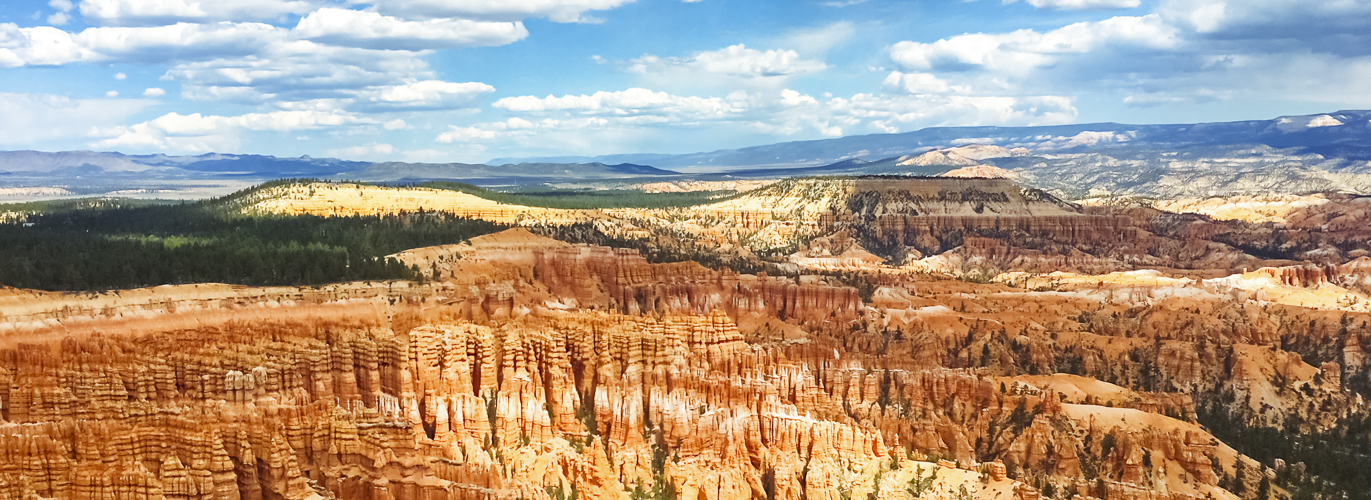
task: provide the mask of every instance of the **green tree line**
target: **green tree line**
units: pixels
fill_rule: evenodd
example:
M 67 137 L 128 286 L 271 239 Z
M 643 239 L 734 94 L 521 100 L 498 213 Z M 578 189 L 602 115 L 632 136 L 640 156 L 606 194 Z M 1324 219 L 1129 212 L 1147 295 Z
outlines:
M 384 256 L 410 248 L 453 243 L 504 229 L 502 225 L 433 212 L 418 212 L 381 216 L 320 217 L 316 216 L 245 216 L 225 207 L 241 194 L 206 202 L 153 205 L 139 203 L 71 204 L 51 211 L 27 214 L 22 220 L 0 225 L 0 285 L 47 290 L 93 290 L 204 282 L 215 282 L 252 285 L 309 285 L 352 280 L 415 279 L 415 272 Z

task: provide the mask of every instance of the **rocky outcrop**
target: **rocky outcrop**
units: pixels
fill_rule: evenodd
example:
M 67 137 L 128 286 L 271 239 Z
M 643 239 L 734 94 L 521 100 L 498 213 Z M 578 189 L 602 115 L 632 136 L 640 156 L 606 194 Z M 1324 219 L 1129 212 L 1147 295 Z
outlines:
M 626 314 L 702 314 L 716 310 L 725 311 L 732 317 L 751 315 L 798 320 L 805 323 L 839 323 L 853 320 L 859 315 L 861 302 L 854 288 L 815 284 L 802 284 L 790 279 L 735 274 L 729 269 L 713 271 L 693 262 L 665 264 L 649 264 L 636 250 L 601 247 L 576 247 L 534 252 L 536 277 L 554 295 L 582 307 L 614 310 Z
M 1079 478 L 1082 445 L 1051 392 L 1038 399 L 1006 399 L 983 373 L 967 370 L 869 369 L 873 360 L 857 353 L 846 357 L 832 341 L 764 347 L 748 345 L 727 312 L 629 315 L 600 311 L 547 312 L 504 322 L 479 324 L 458 318 L 422 324 L 399 333 L 384 325 L 350 322 L 261 322 L 165 332 L 157 335 L 69 337 L 54 345 L 26 345 L 0 353 L 4 418 L 0 473 L 20 494 L 54 498 L 189 498 L 238 500 L 344 498 L 533 498 L 556 490 L 600 497 L 669 488 L 687 498 L 817 498 L 870 482 L 896 457 L 943 456 L 969 463 L 995 455 L 1019 469 Z M 1026 405 L 1039 415 L 1022 429 L 1010 423 Z M 1191 452 L 1199 465 L 1210 463 L 1203 449 Z M 983 440 L 991 427 L 1000 428 L 994 441 Z

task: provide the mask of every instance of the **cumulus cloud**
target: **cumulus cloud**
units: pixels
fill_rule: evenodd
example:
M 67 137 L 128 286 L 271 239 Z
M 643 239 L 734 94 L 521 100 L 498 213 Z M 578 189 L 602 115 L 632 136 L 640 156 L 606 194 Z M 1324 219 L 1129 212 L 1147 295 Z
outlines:
M 285 132 L 360 124 L 374 124 L 375 120 L 343 112 L 305 111 L 292 110 L 229 116 L 169 113 L 152 120 L 129 126 L 98 128 L 91 135 L 104 138 L 94 143 L 92 147 L 107 148 L 128 148 L 142 150 L 165 150 L 181 152 L 231 152 L 241 147 L 242 133 L 257 131 Z
M 1269 38 L 1273 35 L 1290 35 L 1299 34 L 1318 37 L 1339 33 L 1366 33 L 1365 28 L 1371 20 L 1371 3 L 1351 0 L 1162 0 L 1157 11 L 1171 23 L 1205 34 L 1227 37 L 1240 37 Z
M 773 50 L 761 51 L 739 44 L 713 51 L 700 52 L 688 58 L 664 58 L 653 55 L 645 55 L 632 61 L 629 70 L 638 73 L 663 73 L 675 70 L 684 69 L 691 71 L 746 78 L 758 78 L 781 77 L 822 71 L 828 67 L 821 61 L 804 59 L 795 50 Z
M 1141 0 L 1026 0 L 1028 4 L 1040 9 L 1065 10 L 1106 10 L 1136 8 L 1141 4 Z M 1014 3 L 1018 0 L 1004 0 L 1005 4 Z
M 560 97 L 550 95 L 542 98 L 531 96 L 508 97 L 497 100 L 492 106 L 515 112 L 530 113 L 565 112 L 575 115 L 611 116 L 620 119 L 632 117 L 662 117 L 662 121 L 669 121 L 667 117 L 686 119 L 717 118 L 739 113 L 745 105 L 734 100 L 714 97 L 677 96 L 664 92 L 656 92 L 641 88 L 632 88 L 627 90 L 610 92 L 601 91 L 590 95 L 567 95 Z M 641 122 L 653 120 L 633 120 Z
M 711 128 L 713 135 L 827 135 L 903 131 L 927 126 L 989 124 L 1017 125 L 1066 123 L 1078 116 L 1071 96 L 1108 91 L 1125 107 L 1158 107 L 1210 100 L 1274 96 L 1347 106 L 1371 105 L 1362 85 L 1371 78 L 1371 3 L 1342 0 L 1161 0 L 1152 14 L 996 33 L 969 33 L 931 42 L 902 41 L 886 48 L 890 62 L 861 61 L 870 89 L 843 97 L 792 90 L 795 78 L 827 72 L 826 53 L 861 30 L 846 21 L 789 31 L 767 41 L 770 47 L 738 45 L 670 57 L 649 54 L 627 62 L 639 88 L 583 94 L 503 97 L 493 105 L 501 120 L 453 126 L 437 137 L 442 143 L 502 146 L 585 148 L 587 144 L 623 144 L 643 150 L 632 138 L 656 134 L 673 147 L 680 142 L 674 133 Z M 284 129 L 327 128 L 336 133 L 366 133 L 417 128 L 395 116 L 430 110 L 472 110 L 496 89 L 481 82 L 446 82 L 427 62 L 435 50 L 516 43 L 530 35 L 522 20 L 541 17 L 556 22 L 596 22 L 593 16 L 634 0 L 355 0 L 79 0 L 49 0 L 49 24 L 60 25 L 79 13 L 88 27 L 78 31 L 0 23 L 0 67 L 108 64 L 161 65 L 184 99 L 233 101 L 261 112 L 238 116 L 169 115 L 123 128 L 101 121 L 98 144 L 186 151 L 236 147 L 251 132 L 268 130 L 260 117 L 321 117 Z M 1065 10 L 1138 8 L 1141 0 L 1024 0 L 1038 9 Z M 123 101 L 158 102 L 150 99 L 97 99 L 74 106 L 107 106 Z M 161 88 L 143 90 L 144 98 L 165 97 Z M 833 1 L 830 6 L 850 5 L 861 1 Z M 186 123 L 209 124 L 201 131 Z
M 890 73 L 883 82 L 884 87 L 897 93 L 920 94 L 942 94 L 951 92 L 955 89 L 945 81 L 930 73 L 904 73 L 895 71 Z M 956 89 L 961 93 L 965 93 L 965 89 Z
M 644 134 L 647 126 L 677 133 L 697 125 L 713 130 L 731 130 L 737 133 L 785 136 L 811 132 L 830 137 L 856 133 L 905 131 L 930 126 L 947 126 L 995 123 L 1014 125 L 1058 124 L 1074 121 L 1077 113 L 1070 98 L 1055 96 L 993 97 L 971 96 L 859 94 L 847 98 L 818 98 L 788 88 L 775 92 L 734 92 L 725 97 L 688 97 L 634 88 L 627 91 L 539 98 L 531 96 L 501 99 L 495 105 L 510 112 L 536 116 L 543 119 L 535 121 L 515 117 L 505 121 L 465 126 L 453 126 L 436 139 L 442 143 L 491 143 L 510 140 L 529 148 L 554 144 L 583 149 L 588 145 L 570 140 L 568 135 L 613 138 Z
M 1121 105 L 1137 108 L 1173 106 L 1229 99 L 1281 99 L 1328 103 L 1340 107 L 1369 105 L 1371 101 L 1354 83 L 1371 78 L 1371 35 L 1363 29 L 1371 20 L 1371 4 L 1361 2 L 1195 0 L 1163 0 L 1153 13 L 1072 24 L 1048 31 L 1026 29 L 1002 33 L 974 33 L 945 38 L 931 43 L 904 41 L 887 48 L 895 68 L 882 84 L 887 92 L 920 95 L 1015 96 L 1100 93 L 1113 94 Z M 1086 6 L 1091 2 L 1072 0 L 1050 0 L 1055 7 Z
M 55 26 L 65 25 L 71 18 L 69 12 L 75 7 L 70 0 L 49 0 L 48 5 L 58 11 L 46 18 L 48 24 Z
M 498 21 L 515 21 L 527 18 L 547 18 L 555 22 L 598 22 L 596 18 L 586 14 L 591 11 L 612 9 L 634 0 L 469 0 L 457 2 L 446 0 L 393 0 L 385 2 L 378 2 L 376 6 L 382 13 L 420 19 L 449 18 L 459 18 Z
M 428 81 L 435 75 L 423 57 L 433 49 L 508 44 L 528 35 L 522 23 L 444 19 L 406 21 L 372 12 L 327 8 L 311 12 L 292 29 L 252 22 L 178 23 L 146 27 L 93 27 L 74 33 L 47 26 L 22 28 L 10 23 L 0 24 L 0 67 L 47 66 L 80 63 L 125 63 L 169 65 L 162 78 L 182 83 L 183 97 L 194 100 L 227 100 L 251 103 L 282 103 L 323 98 L 352 98 L 367 109 L 394 108 L 421 109 L 449 109 L 470 105 L 472 95 L 494 90 L 483 84 L 458 88 L 446 83 Z
M 372 93 L 371 100 L 380 102 L 397 103 L 429 103 L 449 99 L 454 97 L 463 98 L 495 91 L 494 87 L 483 83 L 475 82 L 458 83 L 432 80 L 427 80 L 407 84 L 383 87 Z
M 436 50 L 511 44 L 528 36 L 523 19 L 546 18 L 556 22 L 596 22 L 591 14 L 624 5 L 634 0 L 409 0 L 341 2 L 334 0 L 79 0 L 48 0 L 55 13 L 49 24 L 61 24 L 79 11 L 88 27 L 74 32 L 50 26 L 22 27 L 12 23 L 0 23 L 0 67 L 53 66 L 76 64 L 132 64 L 165 66 L 162 79 L 179 84 L 182 99 L 232 101 L 266 111 L 236 116 L 171 113 L 149 121 L 120 127 L 101 122 L 94 146 L 190 152 L 237 149 L 248 132 L 341 126 L 347 133 L 414 128 L 403 119 L 366 119 L 367 113 L 470 109 L 496 89 L 481 82 L 442 82 L 425 59 Z M 167 96 L 163 88 L 147 88 L 142 97 L 155 99 Z M 505 128 L 519 129 L 518 120 L 505 122 Z
M 1051 125 L 1069 123 L 1075 120 L 1078 113 L 1069 97 L 1061 96 L 977 96 L 951 95 L 894 95 L 858 94 L 849 99 L 832 98 L 825 103 L 832 120 L 853 125 L 863 125 L 865 130 L 859 127 L 845 133 L 896 132 L 934 126 L 964 126 L 990 123 L 1009 126 Z
M 320 6 L 324 1 L 307 0 L 133 0 L 81 0 L 80 11 L 87 23 L 103 26 L 157 26 L 181 22 L 200 23 L 210 23 L 224 21 L 277 21 L 291 14 L 305 14 Z
M 764 52 L 746 48 L 742 43 L 715 51 L 699 53 L 693 57 L 690 63 L 707 72 L 725 74 L 735 76 L 762 77 L 785 76 L 822 71 L 827 68 L 823 62 L 803 59 L 794 50 L 769 50 Z
M 984 69 L 1009 72 L 1023 72 L 1056 63 L 1063 55 L 1082 54 L 1110 46 L 1124 46 L 1160 49 L 1175 47 L 1180 41 L 1178 30 L 1167 24 L 1157 14 L 1137 17 L 1121 16 L 1097 22 L 1080 22 L 1044 33 L 1028 29 L 999 34 L 965 34 L 928 43 L 904 41 L 891 45 L 890 52 L 892 60 L 905 70 L 920 71 L 938 70 L 945 71 L 959 71 L 971 69 Z
M 1131 106 L 1161 105 L 1163 101 L 1148 95 L 1166 93 L 1161 87 L 1175 84 L 1176 70 L 1187 66 L 1186 56 L 1191 49 L 1183 30 L 1172 25 L 1157 13 L 1141 16 L 1121 16 L 1093 22 L 1079 22 L 1044 32 L 1026 29 L 1005 33 L 979 33 L 959 35 L 928 43 L 905 41 L 889 46 L 889 54 L 897 69 L 889 73 L 883 83 L 884 90 L 894 94 L 1022 98 L 1082 93 L 1101 89 L 1122 90 L 1135 97 L 1123 104 Z M 1189 64 L 1197 69 L 1201 63 L 1193 58 Z
M 472 106 L 476 97 L 495 91 L 495 87 L 479 82 L 464 82 L 460 83 L 435 80 L 422 80 L 403 84 L 380 86 L 356 92 L 358 109 L 374 110 L 391 109 L 425 110 L 432 109 L 454 109 Z
M 528 33 L 522 22 L 497 22 L 460 19 L 433 19 L 422 21 L 407 21 L 373 12 L 333 8 L 323 8 L 313 12 L 299 21 L 292 33 L 300 38 L 336 45 L 376 49 L 421 50 L 481 46 L 495 46 L 509 44 L 526 37 Z
M 78 33 L 71 33 L 51 27 L 20 28 L 11 23 L 0 24 L 0 63 L 10 67 L 29 65 L 39 66 L 58 65 L 80 62 L 113 62 L 162 63 L 188 59 L 198 59 L 259 53 L 274 43 L 283 42 L 284 30 L 265 24 L 255 23 L 177 24 L 146 28 L 106 27 L 88 28 Z
M 212 100 L 233 100 L 247 102 L 289 102 L 328 98 L 354 97 L 360 90 L 403 84 L 406 79 L 412 81 L 432 78 L 433 72 L 419 54 L 401 51 L 382 51 L 324 45 L 303 41 L 298 43 L 276 45 L 256 56 L 230 57 L 176 64 L 169 68 L 163 78 L 182 82 L 184 96 L 191 99 Z

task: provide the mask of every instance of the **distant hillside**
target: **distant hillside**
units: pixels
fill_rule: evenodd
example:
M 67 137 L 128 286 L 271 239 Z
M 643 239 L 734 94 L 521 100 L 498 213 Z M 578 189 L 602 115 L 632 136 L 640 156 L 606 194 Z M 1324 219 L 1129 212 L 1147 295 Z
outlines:
M 113 152 L 0 152 L 0 190 L 0 200 L 25 200 L 100 194 L 157 197 L 184 191 L 197 182 L 202 195 L 226 194 L 231 185 L 285 178 L 402 183 L 451 180 L 483 186 L 576 185 L 595 188 L 610 184 L 623 189 L 658 181 L 763 179 L 823 175 L 978 176 L 989 172 L 1067 199 L 1097 196 L 1197 197 L 1271 193 L 1297 194 L 1332 191 L 1371 195 L 1371 111 L 1342 111 L 1334 113 L 1226 123 L 1145 125 L 1107 123 L 1035 127 L 941 127 L 900 134 L 880 134 L 778 144 L 684 155 L 645 154 L 505 160 L 497 164 L 362 162 L 304 156 L 296 158 L 211 153 L 197 156 L 129 155 Z
M 508 183 L 587 180 L 679 175 L 675 172 L 636 164 L 570 163 L 528 163 L 494 166 L 482 164 L 441 164 L 392 162 L 374 163 L 310 157 L 287 158 L 259 155 L 228 155 L 214 153 L 196 156 L 130 155 L 114 152 L 76 151 L 72 152 L 0 151 L 0 174 L 31 179 L 69 180 L 111 176 L 122 178 L 166 179 L 230 179 L 263 180 L 301 177 L 378 182 L 412 180 L 452 179 L 480 183 Z
M 12 175 L 36 178 L 64 178 L 79 175 L 113 174 L 126 176 L 132 174 L 142 178 L 157 179 L 196 178 L 225 178 L 242 177 L 252 179 L 292 177 L 327 177 L 364 168 L 370 163 L 347 161 L 329 158 L 318 159 L 305 156 L 298 158 L 282 158 L 260 155 L 230 155 L 214 153 L 194 156 L 142 155 L 127 155 L 115 152 L 76 151 L 70 152 L 0 151 L 0 171 Z
M 601 163 L 532 163 L 510 164 L 495 166 L 479 164 L 429 164 L 388 162 L 372 164 L 364 169 L 348 173 L 348 179 L 368 181 L 385 181 L 459 179 L 467 182 L 481 184 L 519 184 L 532 180 L 536 182 L 612 179 L 631 177 L 680 175 L 676 172 L 641 165 L 627 164 L 608 165 Z
M 1027 148 L 1036 151 L 1076 151 L 1102 145 L 1126 143 L 1173 146 L 1202 144 L 1215 145 L 1262 145 L 1278 148 L 1298 148 L 1324 155 L 1371 159 L 1371 111 L 1339 111 L 1330 114 L 1282 117 L 1269 120 L 1194 124 L 1136 125 L 1109 123 L 1030 127 L 935 127 L 907 133 L 862 135 L 822 140 L 791 142 L 746 148 L 676 155 L 621 155 L 563 158 L 580 162 L 636 162 L 684 172 L 716 172 L 742 169 L 820 166 L 855 158 L 874 160 L 971 143 Z M 502 158 L 491 162 L 504 163 L 550 161 L 543 158 Z

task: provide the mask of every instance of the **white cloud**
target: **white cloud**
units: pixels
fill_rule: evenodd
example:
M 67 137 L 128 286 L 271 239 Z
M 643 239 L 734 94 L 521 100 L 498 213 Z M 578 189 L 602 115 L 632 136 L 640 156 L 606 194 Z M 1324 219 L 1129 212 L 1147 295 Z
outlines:
M 811 96 L 805 95 L 790 89 L 784 89 L 781 94 L 781 104 L 785 106 L 792 106 L 813 105 L 819 102 Z
M 897 93 L 920 94 L 941 94 L 953 91 L 953 87 L 933 74 L 929 73 L 904 73 L 895 71 L 890 73 L 883 82 L 884 87 Z
M 127 78 L 127 75 L 121 72 L 122 73 L 118 73 L 113 77 L 117 80 L 123 80 Z
M 69 33 L 56 28 L 44 26 L 28 28 L 20 28 L 12 23 L 2 23 L 0 27 L 0 63 L 8 67 L 15 67 L 27 65 L 48 65 L 61 64 L 93 58 L 95 54 L 77 44 Z
M 1351 0 L 1162 0 L 1158 12 L 1169 21 L 1200 33 L 1257 38 L 1270 38 L 1274 35 L 1300 35 L 1316 38 L 1338 33 L 1365 34 L 1367 22 L 1371 22 L 1371 2 Z
M 782 77 L 800 74 L 820 72 L 827 68 L 826 64 L 820 61 L 801 58 L 798 52 L 791 50 L 769 50 L 765 52 L 747 48 L 742 43 L 714 51 L 700 52 L 688 58 L 663 58 L 653 55 L 645 55 L 632 61 L 630 71 L 641 73 L 663 73 L 683 68 L 693 72 L 702 72 L 735 77 L 752 78 Z
M 113 98 L 118 96 L 119 92 L 114 90 L 110 90 L 105 93 L 106 98 Z
M 1028 4 L 1040 9 L 1065 10 L 1106 10 L 1136 8 L 1141 4 L 1141 0 L 1026 0 Z M 1015 2 L 1018 0 L 1004 0 L 1006 4 Z
M 455 94 L 474 90 L 439 87 L 408 87 L 404 80 L 415 81 L 433 76 L 420 52 L 340 47 L 291 38 L 290 30 L 257 23 L 220 23 L 205 25 L 180 23 L 149 28 L 90 28 L 74 35 L 51 27 L 19 28 L 12 24 L 0 24 L 0 66 L 55 65 L 82 62 L 172 63 L 163 78 L 182 82 L 185 96 L 191 99 L 234 100 L 253 102 L 309 99 L 327 96 L 355 96 L 359 89 L 378 89 L 391 94 L 361 96 L 373 102 L 398 106 L 407 100 L 387 97 L 396 92 L 444 97 L 434 102 L 407 101 L 410 106 L 450 107 Z
M 275 45 L 261 55 L 223 58 L 177 64 L 168 69 L 164 78 L 182 82 L 184 96 L 191 99 L 291 102 L 323 98 L 355 97 L 361 90 L 402 84 L 406 80 L 417 80 L 431 78 L 434 74 L 418 54 L 404 51 L 382 51 L 321 45 L 306 41 L 287 44 Z
M 205 23 L 224 21 L 278 21 L 290 14 L 302 15 L 316 9 L 324 1 L 310 0 L 81 0 L 80 11 L 88 23 L 103 26 L 156 26 L 180 22 Z
M 89 28 L 71 32 L 49 26 L 21 27 L 12 23 L 0 23 L 0 67 L 51 66 L 74 64 L 117 64 L 164 65 L 162 79 L 178 83 L 182 99 L 231 101 L 258 106 L 267 111 L 234 117 L 171 114 L 150 121 L 119 128 L 103 124 L 97 144 L 162 150 L 195 151 L 239 148 L 245 133 L 257 130 L 250 117 L 296 112 L 363 118 L 351 113 L 473 109 L 480 97 L 495 91 L 489 84 L 440 81 L 425 58 L 439 49 L 510 44 L 529 36 L 522 19 L 541 16 L 558 22 L 595 22 L 588 14 L 616 7 L 633 0 L 404 0 L 383 2 L 323 0 L 81 0 L 78 7 Z M 373 120 L 354 130 L 414 128 L 403 120 Z M 74 0 L 49 0 L 60 16 L 79 9 Z M 181 125 L 188 121 L 215 124 L 211 131 L 186 133 Z M 167 95 L 161 87 L 143 90 L 143 97 L 157 99 Z
M 1007 96 L 915 95 L 905 96 L 891 95 L 857 94 L 850 99 L 834 98 L 825 103 L 832 114 L 839 118 L 847 118 L 849 123 L 857 121 L 865 123 L 870 131 L 904 131 L 932 126 L 962 126 L 986 124 L 1017 126 L 1046 125 L 1072 123 L 1078 114 L 1070 98 L 1061 96 Z
M 585 94 L 504 97 L 494 104 L 501 121 L 464 123 L 441 133 L 446 143 L 481 143 L 492 148 L 586 148 L 588 144 L 618 144 L 646 150 L 639 138 L 656 134 L 670 147 L 687 147 L 674 134 L 689 132 L 708 139 L 806 134 L 830 136 L 943 125 L 1064 123 L 1078 116 L 1070 96 L 1104 92 L 1109 102 L 1131 107 L 1176 106 L 1209 100 L 1278 98 L 1350 107 L 1371 105 L 1371 97 L 1360 87 L 1371 78 L 1371 43 L 1364 27 L 1371 22 L 1371 3 L 1353 0 L 1162 0 L 1154 13 L 1044 28 L 953 36 L 930 43 L 901 42 L 887 48 L 892 64 L 859 59 L 850 64 L 873 69 L 853 76 L 881 86 L 837 99 L 817 88 L 811 96 L 793 89 L 792 78 L 829 71 L 827 52 L 867 29 L 847 22 L 796 29 L 767 39 L 769 51 L 742 45 L 672 57 L 647 54 L 630 62 L 638 88 Z M 120 141 L 154 149 L 236 148 L 256 128 L 243 117 L 290 112 L 313 116 L 345 116 L 353 122 L 301 126 L 345 129 L 328 135 L 412 129 L 418 110 L 460 110 L 468 114 L 495 89 L 480 82 L 447 82 L 427 63 L 436 49 L 510 44 L 530 36 L 522 20 L 545 17 L 557 22 L 595 22 L 591 16 L 634 0 L 82 0 L 78 8 L 89 27 L 72 33 L 52 26 L 24 27 L 0 22 L 0 67 L 102 64 L 161 65 L 184 99 L 226 100 L 253 105 L 254 115 L 197 118 L 214 126 L 204 133 L 175 128 L 172 117 L 119 128 L 100 120 L 102 144 Z M 1141 0 L 1024 0 L 1035 8 L 1059 10 L 1137 8 Z M 51 25 L 75 18 L 75 0 L 48 0 Z M 150 87 L 142 97 L 162 98 L 167 92 Z M 148 99 L 96 99 L 100 102 L 143 101 Z
M 72 19 L 69 13 L 74 7 L 73 3 L 69 0 L 50 0 L 47 5 L 59 11 L 49 16 L 46 20 L 48 24 L 55 26 L 59 26 L 67 24 Z
M 1362 27 L 1371 22 L 1371 3 L 1339 1 L 1333 2 L 1255 0 L 1248 2 L 1213 0 L 1180 1 L 1165 0 L 1152 15 L 1116 17 L 1102 21 L 1077 23 L 1042 33 L 1034 30 L 958 35 L 930 43 L 900 42 L 888 48 L 897 70 L 887 75 L 883 86 L 887 92 L 919 95 L 1008 96 L 1114 94 L 1106 98 L 1132 108 L 1191 106 L 1214 101 L 1233 100 L 1307 102 L 1342 108 L 1371 106 L 1371 98 L 1357 86 L 1371 78 L 1371 44 L 1371 38 Z
M 547 149 L 552 145 L 568 148 L 560 154 L 585 153 L 589 145 L 610 143 L 652 134 L 655 128 L 666 134 L 679 134 L 693 129 L 721 131 L 736 135 L 790 136 L 808 131 L 829 137 L 860 133 L 905 131 L 931 126 L 972 125 L 990 123 L 1013 125 L 1059 124 L 1072 122 L 1078 114 L 1069 98 L 1057 96 L 973 96 L 857 94 L 849 98 L 817 98 L 787 88 L 776 92 L 735 92 L 725 97 L 683 97 L 637 89 L 620 92 L 600 92 L 590 95 L 505 98 L 495 105 L 514 113 L 563 116 L 532 121 L 515 118 L 465 127 L 454 126 L 436 139 L 443 143 L 485 143 L 493 146 Z
M 381 12 L 413 19 L 454 18 L 476 19 L 498 21 L 515 21 L 527 18 L 547 18 L 555 22 L 598 22 L 595 18 L 585 15 L 590 11 L 613 9 L 634 0 L 467 0 L 461 1 L 439 0 L 393 0 L 375 5 Z
M 424 80 L 398 85 L 376 87 L 357 94 L 362 101 L 376 107 L 439 109 L 450 109 L 469 106 L 475 97 L 495 91 L 494 87 L 483 83 L 475 82 L 458 83 L 433 80 Z
M 497 100 L 492 106 L 515 112 L 534 113 L 562 112 L 582 116 L 607 116 L 621 122 L 648 123 L 661 123 L 705 119 L 715 119 L 734 115 L 745 109 L 746 104 L 737 100 L 712 97 L 677 96 L 640 88 L 632 88 L 623 91 L 607 92 L 603 91 L 590 95 L 549 96 L 542 98 L 531 96 L 508 97 Z
M 1110 46 L 1141 47 L 1155 49 L 1176 47 L 1181 41 L 1177 30 L 1164 22 L 1157 14 L 1138 17 L 1116 17 L 1102 21 L 1076 23 L 1045 33 L 1027 29 L 1001 34 L 965 34 L 929 43 L 903 41 L 890 46 L 890 54 L 895 63 L 904 69 L 913 71 L 948 70 L 954 71 L 977 68 L 1014 73 L 1020 73 L 1056 63 L 1062 55 L 1086 53 Z
M 784 76 L 822 71 L 827 68 L 823 62 L 801 59 L 795 50 L 769 50 L 764 52 L 746 48 L 742 43 L 715 51 L 698 53 L 691 62 L 705 71 L 735 76 L 758 77 Z
M 182 152 L 232 152 L 241 147 L 241 135 L 245 132 L 260 131 L 283 132 L 362 124 L 375 124 L 374 120 L 342 112 L 306 111 L 277 111 L 266 113 L 253 113 L 237 116 L 227 116 L 169 113 L 155 119 L 133 125 L 98 129 L 91 135 L 107 138 L 94 143 L 92 147 L 109 148 L 128 148 L 146 150 L 166 150 Z
M 275 42 L 283 42 L 284 31 L 269 25 L 253 23 L 221 23 L 206 25 L 183 23 L 147 28 L 89 28 L 77 33 L 69 33 L 56 28 L 43 26 L 22 29 L 9 23 L 0 25 L 0 62 L 10 66 L 35 65 L 58 65 L 79 62 L 119 62 L 160 63 L 191 58 L 210 58 L 220 56 L 254 54 Z
M 5 117 L 0 123 L 0 145 L 12 148 L 36 148 L 53 141 L 86 136 L 91 127 L 113 127 L 155 102 L 141 99 L 73 99 L 63 96 L 44 94 L 0 93 L 0 115 Z
M 250 103 L 282 103 L 323 98 L 351 98 L 364 108 L 449 109 L 471 105 L 471 95 L 492 91 L 489 86 L 454 88 L 452 83 L 430 82 L 435 75 L 423 58 L 435 48 L 509 44 L 528 35 L 522 23 L 444 19 L 411 22 L 371 12 L 326 8 L 308 13 L 293 29 L 252 22 L 177 23 L 144 27 L 132 26 L 94 27 L 73 33 L 50 27 L 21 28 L 11 23 L 0 24 L 0 67 L 45 66 L 79 63 L 168 64 L 162 79 L 181 82 L 183 97 L 193 100 L 229 100 Z M 81 7 L 126 25 L 144 21 L 232 17 L 239 2 L 202 3 L 190 0 L 172 0 L 144 3 L 109 0 L 87 0 Z M 251 0 L 271 13 L 303 11 L 311 3 Z
M 336 45 L 376 49 L 423 50 L 463 47 L 505 45 L 526 37 L 528 33 L 522 22 L 497 22 L 460 19 L 432 19 L 424 21 L 407 21 L 373 12 L 323 7 L 300 20 L 293 33 L 300 38 Z

